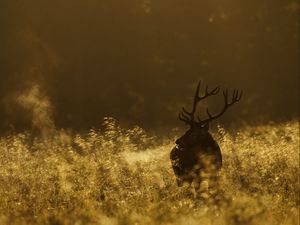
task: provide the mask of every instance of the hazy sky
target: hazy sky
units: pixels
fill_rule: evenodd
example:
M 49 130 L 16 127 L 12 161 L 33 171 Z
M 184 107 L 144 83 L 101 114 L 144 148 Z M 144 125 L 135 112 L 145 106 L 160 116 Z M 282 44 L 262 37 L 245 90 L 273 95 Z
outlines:
M 0 60 L 0 114 L 1 118 L 0 129 L 5 130 L 13 128 L 20 129 L 32 127 L 34 113 L 39 113 L 40 109 L 46 110 L 56 127 L 87 128 L 100 124 L 104 116 L 113 116 L 123 123 L 136 124 L 150 128 L 156 128 L 164 126 L 178 126 L 177 115 L 182 105 L 190 107 L 196 82 L 200 79 L 212 87 L 218 85 L 225 87 L 242 89 L 244 93 L 243 101 L 229 110 L 220 122 L 244 121 L 248 122 L 289 119 L 299 115 L 299 1 L 251 0 L 247 1 L 233 0 L 163 0 L 35 0 L 0 1 L 0 41 L 1 45 Z M 222 107 L 222 96 L 211 98 L 200 107 L 200 111 L 207 107 L 216 112 Z M 24 96 L 32 96 L 29 100 L 24 101 Z

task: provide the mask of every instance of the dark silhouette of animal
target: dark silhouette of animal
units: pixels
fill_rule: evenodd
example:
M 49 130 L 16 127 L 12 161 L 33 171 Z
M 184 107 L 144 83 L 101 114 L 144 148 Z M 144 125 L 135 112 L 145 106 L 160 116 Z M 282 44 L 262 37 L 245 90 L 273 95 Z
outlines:
M 224 102 L 224 106 L 220 113 L 213 115 L 210 113 L 208 109 L 206 110 L 208 118 L 202 121 L 198 115 L 196 119 L 195 115 L 198 103 L 208 97 L 218 94 L 220 90 L 219 86 L 210 91 L 209 91 L 207 85 L 204 96 L 200 96 L 200 90 L 201 80 L 197 86 L 194 98 L 192 111 L 187 111 L 183 106 L 182 111 L 179 115 L 179 119 L 190 126 L 189 130 L 181 137 L 176 140 L 176 146 L 171 150 L 170 157 L 173 169 L 177 179 L 178 186 L 182 186 L 186 181 L 190 186 L 193 182 L 195 190 L 199 190 L 202 179 L 206 177 L 210 179 L 216 180 L 218 171 L 222 168 L 222 156 L 220 148 L 218 144 L 209 132 L 209 123 L 223 115 L 223 114 L 228 108 L 241 99 L 243 93 L 236 90 L 233 91 L 231 101 L 228 100 L 228 89 L 223 90 Z

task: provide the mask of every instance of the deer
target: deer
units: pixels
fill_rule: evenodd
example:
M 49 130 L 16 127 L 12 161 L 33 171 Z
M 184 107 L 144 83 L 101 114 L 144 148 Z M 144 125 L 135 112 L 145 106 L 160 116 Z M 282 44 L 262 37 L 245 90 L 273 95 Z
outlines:
M 211 90 L 206 86 L 204 95 L 200 95 L 200 91 L 201 81 L 199 81 L 197 85 L 194 97 L 192 109 L 191 111 L 186 110 L 183 106 L 181 111 L 178 116 L 179 120 L 190 126 L 190 127 L 185 134 L 176 140 L 176 146 L 171 150 L 170 155 L 171 162 L 176 179 L 179 187 L 186 183 L 190 186 L 193 184 L 196 192 L 200 189 L 201 183 L 205 177 L 215 181 L 217 180 L 218 174 L 222 166 L 222 157 L 221 150 L 218 144 L 210 133 L 209 130 L 209 123 L 223 115 L 227 110 L 230 107 L 241 100 L 243 92 L 234 89 L 230 100 L 228 89 L 223 90 L 224 104 L 223 108 L 218 114 L 212 115 L 207 107 L 206 112 L 208 118 L 201 120 L 200 117 L 195 115 L 196 113 L 198 104 L 203 100 L 211 96 L 217 95 L 220 91 L 220 85 Z

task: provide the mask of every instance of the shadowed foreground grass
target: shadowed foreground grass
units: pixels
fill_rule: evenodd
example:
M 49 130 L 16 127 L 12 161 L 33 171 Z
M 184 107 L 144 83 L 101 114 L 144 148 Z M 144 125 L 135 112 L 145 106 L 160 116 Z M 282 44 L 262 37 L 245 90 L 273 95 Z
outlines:
M 221 127 L 218 132 L 213 134 L 219 143 L 223 154 L 223 168 L 221 172 L 220 183 L 216 190 L 218 198 L 203 197 L 201 200 L 196 198 L 188 187 L 177 188 L 169 158 L 169 154 L 175 138 L 166 138 L 150 137 L 139 127 L 127 130 L 120 128 L 112 118 L 105 118 L 104 129 L 100 131 L 92 130 L 86 135 L 71 135 L 61 131 L 56 131 L 47 138 L 34 138 L 28 132 L 0 138 L 0 224 L 49 224 L 53 225 L 68 224 L 129 224 L 182 224 L 186 225 L 227 224 L 239 225 L 262 224 L 298 224 L 300 199 L 299 174 L 299 125 L 298 121 L 282 124 L 272 124 L 256 127 L 244 127 L 232 137 Z

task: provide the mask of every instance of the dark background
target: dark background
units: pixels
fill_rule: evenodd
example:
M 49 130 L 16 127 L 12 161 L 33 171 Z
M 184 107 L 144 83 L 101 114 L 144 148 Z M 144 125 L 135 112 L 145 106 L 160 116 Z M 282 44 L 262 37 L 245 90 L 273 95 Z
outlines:
M 67 127 L 79 130 L 100 124 L 104 116 L 116 117 L 121 123 L 130 125 L 135 124 L 151 129 L 181 125 L 177 120 L 177 115 L 182 105 L 190 107 L 196 82 L 200 79 L 212 87 L 220 84 L 225 87 L 242 89 L 244 93 L 243 101 L 236 105 L 220 119 L 220 123 L 262 123 L 270 121 L 283 121 L 299 117 L 299 2 L 292 0 L 281 1 L 265 0 L 135 0 L 30 0 L 24 1 L 0 1 L 0 41 L 1 45 L 0 58 L 0 130 L 5 132 L 9 129 L 22 130 L 32 127 L 28 110 L 19 106 L 15 100 L 15 96 L 37 83 L 54 107 L 52 117 L 57 127 Z M 209 105 L 211 111 L 217 112 L 222 107 L 222 96 L 213 98 L 202 106 L 200 110 Z

